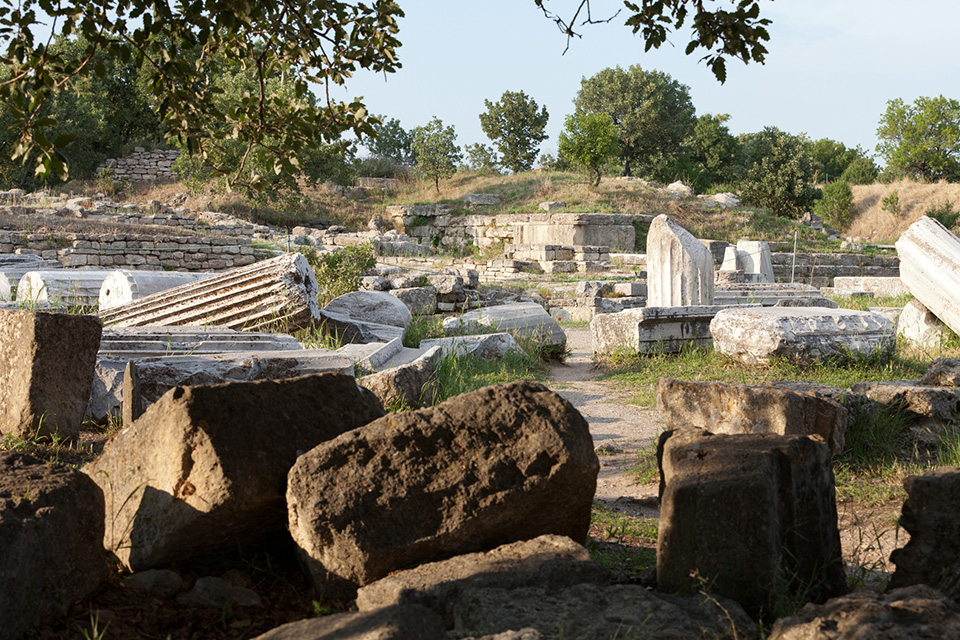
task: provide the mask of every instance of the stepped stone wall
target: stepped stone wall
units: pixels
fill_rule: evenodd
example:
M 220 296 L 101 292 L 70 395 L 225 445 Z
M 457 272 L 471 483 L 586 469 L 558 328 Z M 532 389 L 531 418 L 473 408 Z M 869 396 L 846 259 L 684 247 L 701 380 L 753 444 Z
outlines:
M 102 168 L 113 172 L 113 179 L 118 180 L 140 181 L 177 180 L 177 174 L 172 170 L 172 166 L 179 156 L 179 150 L 158 150 L 148 151 L 141 147 L 136 147 L 133 153 L 118 159 L 108 159 L 97 168 L 98 173 Z
M 820 287 L 833 286 L 834 277 L 898 277 L 900 260 L 897 255 L 875 255 L 844 253 L 833 254 L 829 253 L 798 253 L 796 259 L 796 268 L 793 281 Z M 790 282 L 793 271 L 793 253 L 772 253 L 772 260 L 776 282 Z

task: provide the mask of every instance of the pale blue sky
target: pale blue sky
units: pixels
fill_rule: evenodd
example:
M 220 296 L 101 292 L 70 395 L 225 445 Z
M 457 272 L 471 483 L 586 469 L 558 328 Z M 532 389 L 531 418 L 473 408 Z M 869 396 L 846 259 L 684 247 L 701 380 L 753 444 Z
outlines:
M 565 38 L 529 0 L 398 0 L 406 15 L 399 25 L 401 71 L 387 76 L 363 73 L 349 80 L 343 97 L 364 96 L 370 112 L 398 118 L 406 130 L 427 123 L 434 114 L 456 129 L 459 145 L 488 141 L 478 123 L 486 99 L 497 100 L 505 90 L 522 91 L 546 107 L 551 117 L 541 151 L 555 152 L 558 134 L 584 76 L 590 76 L 606 67 L 638 65 L 663 71 L 689 87 L 697 113 L 730 113 L 729 127 L 734 134 L 756 131 L 768 125 L 815 138 L 827 137 L 874 152 L 877 125 L 889 99 L 900 97 L 909 102 L 922 95 L 960 99 L 960 56 L 957 31 L 960 26 L 960 3 L 956 0 L 762 0 L 762 14 L 772 19 L 766 65 L 728 62 L 728 80 L 721 86 L 696 55 L 683 56 L 687 33 L 673 35 L 673 44 L 644 54 L 642 41 L 622 25 L 624 14 L 609 24 L 586 26 L 564 56 Z M 621 0 L 593 0 L 595 18 L 622 6 Z M 548 7 L 567 15 L 578 0 L 549 0 Z

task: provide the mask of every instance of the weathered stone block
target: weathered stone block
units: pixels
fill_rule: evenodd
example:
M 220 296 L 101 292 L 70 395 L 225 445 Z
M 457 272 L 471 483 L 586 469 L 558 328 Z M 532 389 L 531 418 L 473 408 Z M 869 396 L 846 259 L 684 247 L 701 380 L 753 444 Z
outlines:
M 597 355 L 609 355 L 625 349 L 639 353 L 678 352 L 686 345 L 698 346 L 711 344 L 710 322 L 722 307 L 710 306 L 656 307 L 647 307 L 626 309 L 619 312 L 596 315 L 591 322 L 593 353 Z
M 512 303 L 498 306 L 489 307 L 466 313 L 459 317 L 449 318 L 443 321 L 444 330 L 447 335 L 462 335 L 477 331 L 480 327 L 491 328 L 501 332 L 507 332 L 517 338 L 524 337 L 533 338 L 549 345 L 561 345 L 566 343 L 566 335 L 558 323 L 538 303 Z
M 836 401 L 812 394 L 805 394 L 768 385 L 758 386 L 703 382 L 681 381 L 662 377 L 656 384 L 657 407 L 669 428 L 695 427 L 708 430 L 716 434 L 740 434 L 819 435 L 827 444 L 831 455 L 837 455 L 843 450 L 845 433 L 848 422 L 848 411 Z
M 934 419 L 947 423 L 953 422 L 960 418 L 960 390 L 955 387 L 942 387 L 926 386 L 913 381 L 894 381 L 892 382 L 858 383 L 850 387 L 853 392 L 865 395 L 875 402 L 888 406 L 895 410 L 904 409 L 920 416 Z
M 818 437 L 759 435 L 715 435 L 695 428 L 664 433 L 657 448 L 661 474 L 661 509 L 657 556 L 657 588 L 675 593 L 699 589 L 701 579 L 715 593 L 737 600 L 751 615 L 770 614 L 797 600 L 820 602 L 845 592 L 846 582 L 839 537 L 831 461 L 826 445 Z
M 330 597 L 351 597 L 356 589 L 399 569 L 551 533 L 585 541 L 599 466 L 587 424 L 570 403 L 538 383 L 524 382 L 489 387 L 452 398 L 435 407 L 390 415 L 304 453 L 289 473 L 287 495 L 290 531 L 316 590 Z
M 258 636 L 253 640 L 446 640 L 448 636 L 442 620 L 436 613 L 422 606 L 409 605 L 389 607 L 365 612 L 340 613 L 318 618 L 311 618 L 285 624 Z
M 323 374 L 278 381 L 242 382 L 172 389 L 131 425 L 126 427 L 106 445 L 101 456 L 82 469 L 103 488 L 108 506 L 104 544 L 131 570 L 149 569 L 207 553 L 232 549 L 283 531 L 285 476 L 300 452 L 384 415 L 381 405 L 368 391 L 358 389 L 354 378 L 337 374 Z
M 658 215 L 651 224 L 647 239 L 648 307 L 670 307 L 712 304 L 714 280 L 712 255 L 702 243 L 666 215 Z
M 390 291 L 390 294 L 401 300 L 408 308 L 412 315 L 417 316 L 432 315 L 436 313 L 437 305 L 437 291 L 435 287 L 431 286 L 419 287 L 397 288 Z
M 900 260 L 900 278 L 909 291 L 928 309 L 956 333 L 960 333 L 960 300 L 957 296 L 960 291 L 960 240 L 948 230 L 937 220 L 924 216 L 907 229 L 895 243 Z
M 918 300 L 914 299 L 909 301 L 904 307 L 896 323 L 897 335 L 916 348 L 936 353 L 942 349 L 945 341 L 953 335 L 952 331 Z
M 90 393 L 102 328 L 96 316 L 0 310 L 0 429 L 0 433 L 29 437 L 57 435 L 72 440 L 77 438 Z

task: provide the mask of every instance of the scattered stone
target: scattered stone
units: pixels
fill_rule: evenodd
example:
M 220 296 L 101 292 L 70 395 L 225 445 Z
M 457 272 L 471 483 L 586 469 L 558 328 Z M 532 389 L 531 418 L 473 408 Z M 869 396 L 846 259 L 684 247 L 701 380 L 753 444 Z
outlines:
M 390 281 L 382 276 L 377 275 L 373 276 L 363 276 L 361 279 L 361 290 L 385 292 L 390 290 L 391 286 Z
M 124 584 L 168 599 L 172 599 L 182 590 L 183 581 L 180 575 L 174 571 L 165 569 L 152 569 L 132 574 L 124 578 Z
M 596 281 L 584 280 L 577 283 L 575 290 L 575 296 L 578 298 L 597 298 L 602 297 L 604 293 L 608 293 L 612 292 L 612 284 L 601 281 Z
M 107 577 L 107 565 L 102 543 L 104 527 L 104 495 L 98 486 L 82 473 L 62 465 L 43 462 L 29 455 L 13 451 L 0 451 L 0 596 L 0 638 L 18 639 L 48 614 L 64 615 L 74 601 L 90 596 Z
M 956 297 L 960 289 L 960 240 L 943 226 L 939 221 L 923 216 L 908 228 L 895 243 L 900 260 L 900 278 L 909 291 L 928 309 L 956 333 L 960 333 L 960 298 Z
M 585 420 L 568 402 L 539 383 L 521 382 L 488 387 L 454 397 L 435 407 L 390 415 L 326 443 L 299 457 L 288 477 L 289 529 L 316 591 L 327 597 L 352 597 L 357 589 L 396 570 L 547 534 L 565 535 L 578 542 L 586 539 L 599 464 Z
M 444 357 L 450 356 L 459 357 L 470 355 L 486 360 L 499 359 L 512 351 L 522 351 L 521 347 L 509 333 L 495 333 L 490 334 L 471 336 L 462 336 L 422 340 L 420 344 L 421 348 L 439 347 Z
M 588 551 L 581 545 L 564 536 L 544 535 L 534 539 L 507 544 L 487 552 L 468 554 L 394 573 L 359 589 L 357 596 L 357 607 L 361 612 L 398 604 L 419 604 L 429 607 L 448 620 L 448 625 L 453 626 L 447 604 L 456 598 L 464 589 L 492 587 L 502 589 L 516 589 L 530 587 L 557 589 L 582 583 L 609 584 L 611 575 L 608 570 L 593 562 Z
M 697 197 L 703 200 L 708 204 L 713 203 L 727 209 L 739 208 L 741 205 L 740 199 L 735 194 L 727 192 L 709 195 L 701 195 Z
M 390 294 L 396 297 L 405 304 L 412 316 L 426 316 L 435 315 L 437 308 L 437 291 L 435 287 L 431 286 L 419 287 L 397 288 L 390 291 Z
M 807 306 L 827 308 L 840 308 L 836 302 L 825 297 L 822 292 L 811 285 L 796 283 L 760 283 L 722 282 L 719 277 L 714 289 L 714 304 L 719 305 L 753 305 L 787 307 Z M 717 276 L 725 272 L 719 271 Z
M 773 358 L 795 359 L 806 363 L 836 359 L 846 360 L 857 357 L 889 357 L 895 348 L 895 337 L 893 323 L 879 315 L 862 311 L 803 307 L 791 308 L 729 308 L 719 311 L 709 325 L 716 349 L 748 365 L 766 364 Z
M 301 452 L 383 415 L 379 402 L 368 392 L 357 387 L 354 378 L 337 374 L 321 374 L 285 380 L 230 383 L 206 386 L 174 388 L 107 443 L 101 456 L 82 469 L 101 485 L 111 509 L 106 518 L 105 546 L 116 554 L 124 566 L 136 571 L 260 541 L 283 530 L 285 475 Z
M 676 182 L 669 184 L 666 188 L 667 191 L 677 193 L 683 195 L 692 197 L 695 194 L 692 188 L 686 185 L 681 181 L 676 181 Z
M 940 358 L 932 362 L 927 372 L 920 380 L 918 384 L 929 386 L 952 387 L 960 387 L 960 359 L 946 358 Z
M 768 636 L 769 640 L 914 640 L 920 638 L 960 638 L 960 608 L 957 603 L 929 586 L 918 585 L 910 587 L 894 589 L 882 594 L 866 588 L 828 601 L 821 605 L 807 604 L 797 615 L 777 620 Z
M 464 295 L 464 284 L 463 277 L 455 274 L 428 274 L 426 278 L 430 285 L 434 287 L 438 296 L 448 297 L 452 296 L 459 299 L 459 296 Z
M 356 613 L 343 613 L 289 623 L 258 636 L 253 640 L 447 640 L 446 630 L 442 620 L 432 611 L 424 607 L 412 606 L 397 606 Z
M 877 403 L 889 406 L 894 409 L 904 409 L 920 416 L 948 423 L 956 421 L 960 415 L 960 389 L 953 387 L 940 387 L 926 386 L 913 381 L 895 381 L 891 382 L 857 383 L 850 388 L 853 392 L 865 395 Z
M 702 243 L 666 215 L 658 215 L 651 224 L 647 239 L 648 296 L 647 307 L 670 307 L 712 304 L 714 283 L 713 256 Z
M 442 322 L 446 335 L 459 335 L 479 333 L 484 329 L 510 333 L 516 338 L 531 338 L 547 345 L 562 345 L 566 343 L 566 335 L 558 323 L 537 303 L 511 303 L 482 309 L 465 313 L 458 317 L 447 318 Z
M 397 407 L 395 408 L 413 409 L 432 405 L 438 392 L 438 382 L 435 377 L 435 367 L 429 359 L 421 359 L 414 362 L 374 373 L 358 378 L 357 383 L 373 393 L 386 408 Z
M 682 381 L 661 377 L 656 384 L 657 407 L 669 428 L 694 427 L 708 430 L 716 434 L 819 435 L 827 444 L 831 455 L 836 455 L 843 451 L 845 433 L 848 423 L 848 412 L 842 405 L 833 400 L 767 385 L 756 386 L 706 382 Z
M 904 503 L 899 523 L 910 535 L 909 540 L 904 547 L 893 551 L 890 559 L 897 566 L 890 582 L 890 589 L 921 584 L 932 586 L 954 600 L 960 599 L 960 518 L 957 513 L 956 506 L 960 497 L 960 469 L 953 467 L 944 467 L 919 475 L 908 476 L 903 483 L 908 496 Z
M 937 352 L 941 350 L 945 342 L 955 334 L 918 300 L 914 299 L 905 304 L 897 322 L 897 336 L 915 347 L 926 351 Z
M 735 599 L 753 616 L 780 610 L 785 605 L 805 601 L 821 602 L 846 591 L 846 579 L 840 545 L 831 460 L 825 443 L 818 436 L 736 435 L 715 435 L 697 428 L 665 432 L 657 446 L 661 478 L 661 505 L 657 557 L 657 588 L 670 592 L 685 592 L 709 585 L 710 592 Z
M 385 292 L 369 291 L 357 291 L 342 295 L 332 301 L 320 311 L 326 331 L 336 335 L 346 342 L 355 343 L 386 342 L 396 338 L 402 339 L 412 317 L 407 305 L 396 297 Z
M 103 331 L 98 357 L 124 361 L 149 357 L 190 356 L 243 352 L 268 352 L 304 349 L 293 335 L 278 333 L 261 333 L 250 331 L 237 331 L 217 326 L 147 326 L 141 327 L 108 328 Z
M 65 440 L 75 440 L 79 435 L 80 426 L 90 396 L 91 386 L 102 329 L 99 321 L 95 316 L 0 310 L 0 385 L 3 400 L 0 404 L 0 433 L 26 437 L 58 435 Z
M 189 606 L 214 607 L 220 609 L 227 607 L 262 607 L 262 601 L 257 593 L 247 588 L 232 585 L 222 578 L 210 576 L 197 579 L 192 589 L 176 597 L 176 603 Z
M 560 211 L 566 207 L 566 203 L 558 201 L 548 201 L 546 202 L 541 202 L 538 206 L 539 210 L 550 212 Z
M 835 276 L 833 286 L 838 288 L 865 291 L 873 293 L 875 296 L 892 297 L 901 296 L 909 292 L 899 277 L 859 276 Z

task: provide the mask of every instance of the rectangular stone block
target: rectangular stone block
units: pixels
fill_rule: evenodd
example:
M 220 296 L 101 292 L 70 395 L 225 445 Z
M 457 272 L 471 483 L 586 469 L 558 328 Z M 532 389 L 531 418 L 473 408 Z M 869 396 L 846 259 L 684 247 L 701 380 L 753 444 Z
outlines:
M 627 309 L 617 313 L 597 315 L 591 323 L 592 338 L 594 355 L 603 356 L 610 355 L 624 348 L 638 353 L 678 352 L 686 345 L 698 346 L 711 344 L 710 322 L 722 308 L 718 306 L 686 306 L 682 307 L 650 307 Z

